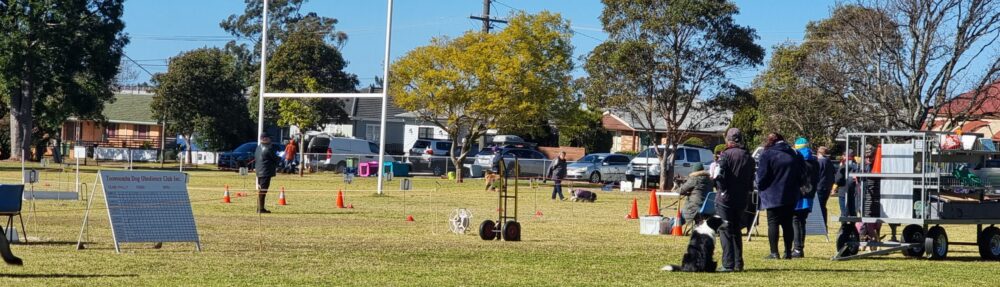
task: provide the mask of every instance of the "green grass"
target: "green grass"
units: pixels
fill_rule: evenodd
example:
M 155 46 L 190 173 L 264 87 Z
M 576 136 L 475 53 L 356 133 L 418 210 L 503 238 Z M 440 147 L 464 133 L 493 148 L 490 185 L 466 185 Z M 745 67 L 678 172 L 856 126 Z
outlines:
M 276 207 L 277 193 L 267 198 L 273 214 L 262 216 L 255 215 L 252 197 L 234 198 L 232 204 L 220 203 L 224 184 L 232 185 L 235 194 L 244 182 L 233 172 L 191 170 L 190 193 L 204 251 L 195 253 L 192 243 L 166 243 L 162 249 L 152 249 L 149 244 L 124 244 L 122 254 L 115 254 L 106 211 L 99 195 L 91 218 L 87 250 L 74 250 L 83 217 L 84 201 L 37 201 L 34 216 L 27 216 L 30 245 L 13 245 L 13 251 L 27 262 L 23 267 L 0 265 L 0 282 L 7 286 L 111 286 L 244 285 L 477 286 L 590 286 L 739 285 L 744 286 L 827 285 L 941 285 L 980 286 L 997 284 L 996 262 L 980 262 L 974 246 L 952 246 L 949 261 L 935 261 L 903 258 L 900 254 L 845 262 L 829 261 L 835 247 L 821 236 L 808 237 L 806 259 L 769 261 L 761 259 L 767 252 L 766 238 L 760 237 L 745 245 L 746 272 L 735 274 L 670 273 L 658 271 L 662 265 L 679 263 L 688 238 L 638 235 L 638 221 L 624 219 L 631 198 L 639 198 L 641 211 L 646 210 L 646 193 L 629 194 L 600 192 L 597 204 L 548 201 L 548 188 L 522 189 L 520 204 L 523 242 L 482 241 L 472 232 L 461 236 L 448 232 L 447 218 L 454 208 L 469 208 L 474 214 L 474 228 L 485 218 L 496 216 L 496 194 L 482 191 L 482 180 L 472 179 L 463 184 L 428 178 L 414 178 L 414 191 L 400 192 L 398 181 L 388 182 L 386 195 L 375 196 L 373 179 L 359 179 L 347 186 L 338 175 L 326 174 L 299 176 L 282 175 L 274 179 L 272 190 L 285 186 L 289 205 Z M 952 241 L 974 241 L 974 226 L 947 226 Z M 69 188 L 54 181 L 71 181 L 73 177 L 54 170 L 41 174 L 49 189 Z M 11 164 L 2 164 L 0 182 L 16 182 L 20 171 Z M 337 190 L 343 188 L 353 209 L 335 209 L 334 204 Z M 87 167 L 82 180 L 92 186 L 96 167 Z M 542 218 L 532 218 L 536 209 L 544 212 Z M 416 222 L 405 222 L 406 215 L 414 215 Z

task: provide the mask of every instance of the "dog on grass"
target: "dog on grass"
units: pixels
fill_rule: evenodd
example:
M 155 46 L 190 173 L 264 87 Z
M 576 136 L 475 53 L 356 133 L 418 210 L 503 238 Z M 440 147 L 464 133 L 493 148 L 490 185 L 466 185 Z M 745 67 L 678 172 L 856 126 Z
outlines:
M 591 203 L 595 202 L 597 198 L 597 194 L 592 192 L 588 190 L 580 189 L 571 190 L 571 200 L 575 202 L 591 202 Z
M 486 191 L 496 191 L 499 189 L 500 181 L 501 178 L 499 174 L 492 172 L 488 172 L 484 175 L 484 179 L 486 183 L 485 190 Z
M 718 264 L 713 258 L 715 243 L 714 239 L 717 230 L 724 222 L 721 218 L 713 216 L 703 220 L 698 225 L 692 232 L 690 242 L 684 255 L 680 266 L 674 265 L 666 265 L 660 269 L 666 271 L 701 272 L 715 272 Z

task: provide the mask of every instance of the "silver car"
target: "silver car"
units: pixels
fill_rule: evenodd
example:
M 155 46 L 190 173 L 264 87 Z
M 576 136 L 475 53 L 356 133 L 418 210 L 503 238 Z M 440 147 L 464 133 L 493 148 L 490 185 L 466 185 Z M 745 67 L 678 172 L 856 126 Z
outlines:
M 600 153 L 589 154 L 577 161 L 567 165 L 567 179 L 580 180 L 587 180 L 593 183 L 612 182 L 625 180 L 625 175 L 628 165 L 631 160 L 628 156 L 620 154 Z

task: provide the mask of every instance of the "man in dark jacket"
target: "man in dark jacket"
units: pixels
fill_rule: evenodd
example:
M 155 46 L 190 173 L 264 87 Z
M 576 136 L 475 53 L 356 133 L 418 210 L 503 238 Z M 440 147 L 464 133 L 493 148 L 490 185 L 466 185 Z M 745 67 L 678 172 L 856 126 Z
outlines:
M 562 192 L 561 183 L 562 179 L 566 177 L 567 173 L 567 168 L 566 153 L 561 151 L 556 159 L 550 167 L 548 171 L 548 175 L 550 176 L 554 183 L 552 195 L 551 199 L 555 201 L 557 194 L 560 200 L 565 200 Z
M 767 210 L 768 234 L 771 254 L 765 259 L 777 259 L 781 258 L 778 252 L 779 225 L 784 238 L 784 244 L 785 258 L 791 258 L 791 254 L 793 242 L 793 216 L 795 205 L 801 197 L 802 173 L 804 168 L 801 158 L 784 139 L 780 134 L 772 133 L 766 139 L 765 148 L 760 157 L 756 176 L 758 185 L 761 209 Z
M 265 207 L 265 200 L 270 184 L 271 178 L 275 176 L 278 163 L 281 159 L 276 153 L 270 138 L 267 134 L 261 134 L 258 146 L 255 153 L 255 171 L 257 178 L 257 183 L 259 191 L 258 196 L 258 213 L 271 213 Z
M 827 210 L 827 203 L 832 192 L 832 188 L 834 183 L 836 171 L 833 161 L 830 157 L 828 147 L 822 146 L 817 149 L 818 159 L 817 157 L 819 179 L 817 183 L 817 191 L 818 201 L 822 216 L 825 225 L 829 222 Z
M 742 271 L 744 266 L 742 251 L 741 228 L 747 203 L 747 199 L 753 188 L 755 162 L 750 153 L 744 146 L 741 131 L 736 128 L 730 128 L 726 134 L 726 148 L 719 156 L 719 173 L 715 179 L 719 192 L 716 198 L 716 212 L 724 220 L 724 224 L 719 228 L 720 243 L 722 250 L 722 271 Z

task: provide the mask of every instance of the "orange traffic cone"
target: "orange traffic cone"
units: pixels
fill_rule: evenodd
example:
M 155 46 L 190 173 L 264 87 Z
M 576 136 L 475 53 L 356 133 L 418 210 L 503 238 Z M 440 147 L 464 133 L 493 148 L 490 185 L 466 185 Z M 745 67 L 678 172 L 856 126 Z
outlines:
M 347 208 L 352 209 L 354 208 L 352 203 L 351 205 L 350 203 L 350 206 L 349 204 Z
M 406 221 L 411 222 L 415 221 L 413 216 L 412 215 L 408 215 L 406 219 Z
M 681 213 L 679 209 L 678 209 L 677 213 L 677 217 L 675 219 L 675 223 L 672 228 L 671 233 L 672 235 L 677 236 L 683 236 L 683 228 L 679 223 L 681 219 Z
M 284 187 L 282 187 L 280 192 L 279 195 L 278 205 L 287 205 L 286 199 L 285 196 L 285 191 Z
M 228 185 L 225 185 L 224 197 L 223 198 L 222 202 L 225 203 L 231 203 L 231 199 Z
M 542 217 L 543 215 L 542 211 L 538 210 L 536 210 L 535 217 Z
M 343 193 L 341 189 L 338 193 L 336 201 L 336 204 L 337 208 L 345 208 L 344 201 Z
M 638 200 L 634 198 L 632 202 L 630 212 L 627 216 L 626 219 L 638 219 L 637 201 Z
M 881 173 L 882 148 L 880 144 L 876 150 L 876 152 L 873 160 L 872 165 L 871 173 Z
M 658 203 L 657 198 L 655 193 L 655 189 L 650 192 L 650 203 L 648 212 L 648 216 L 660 216 Z

